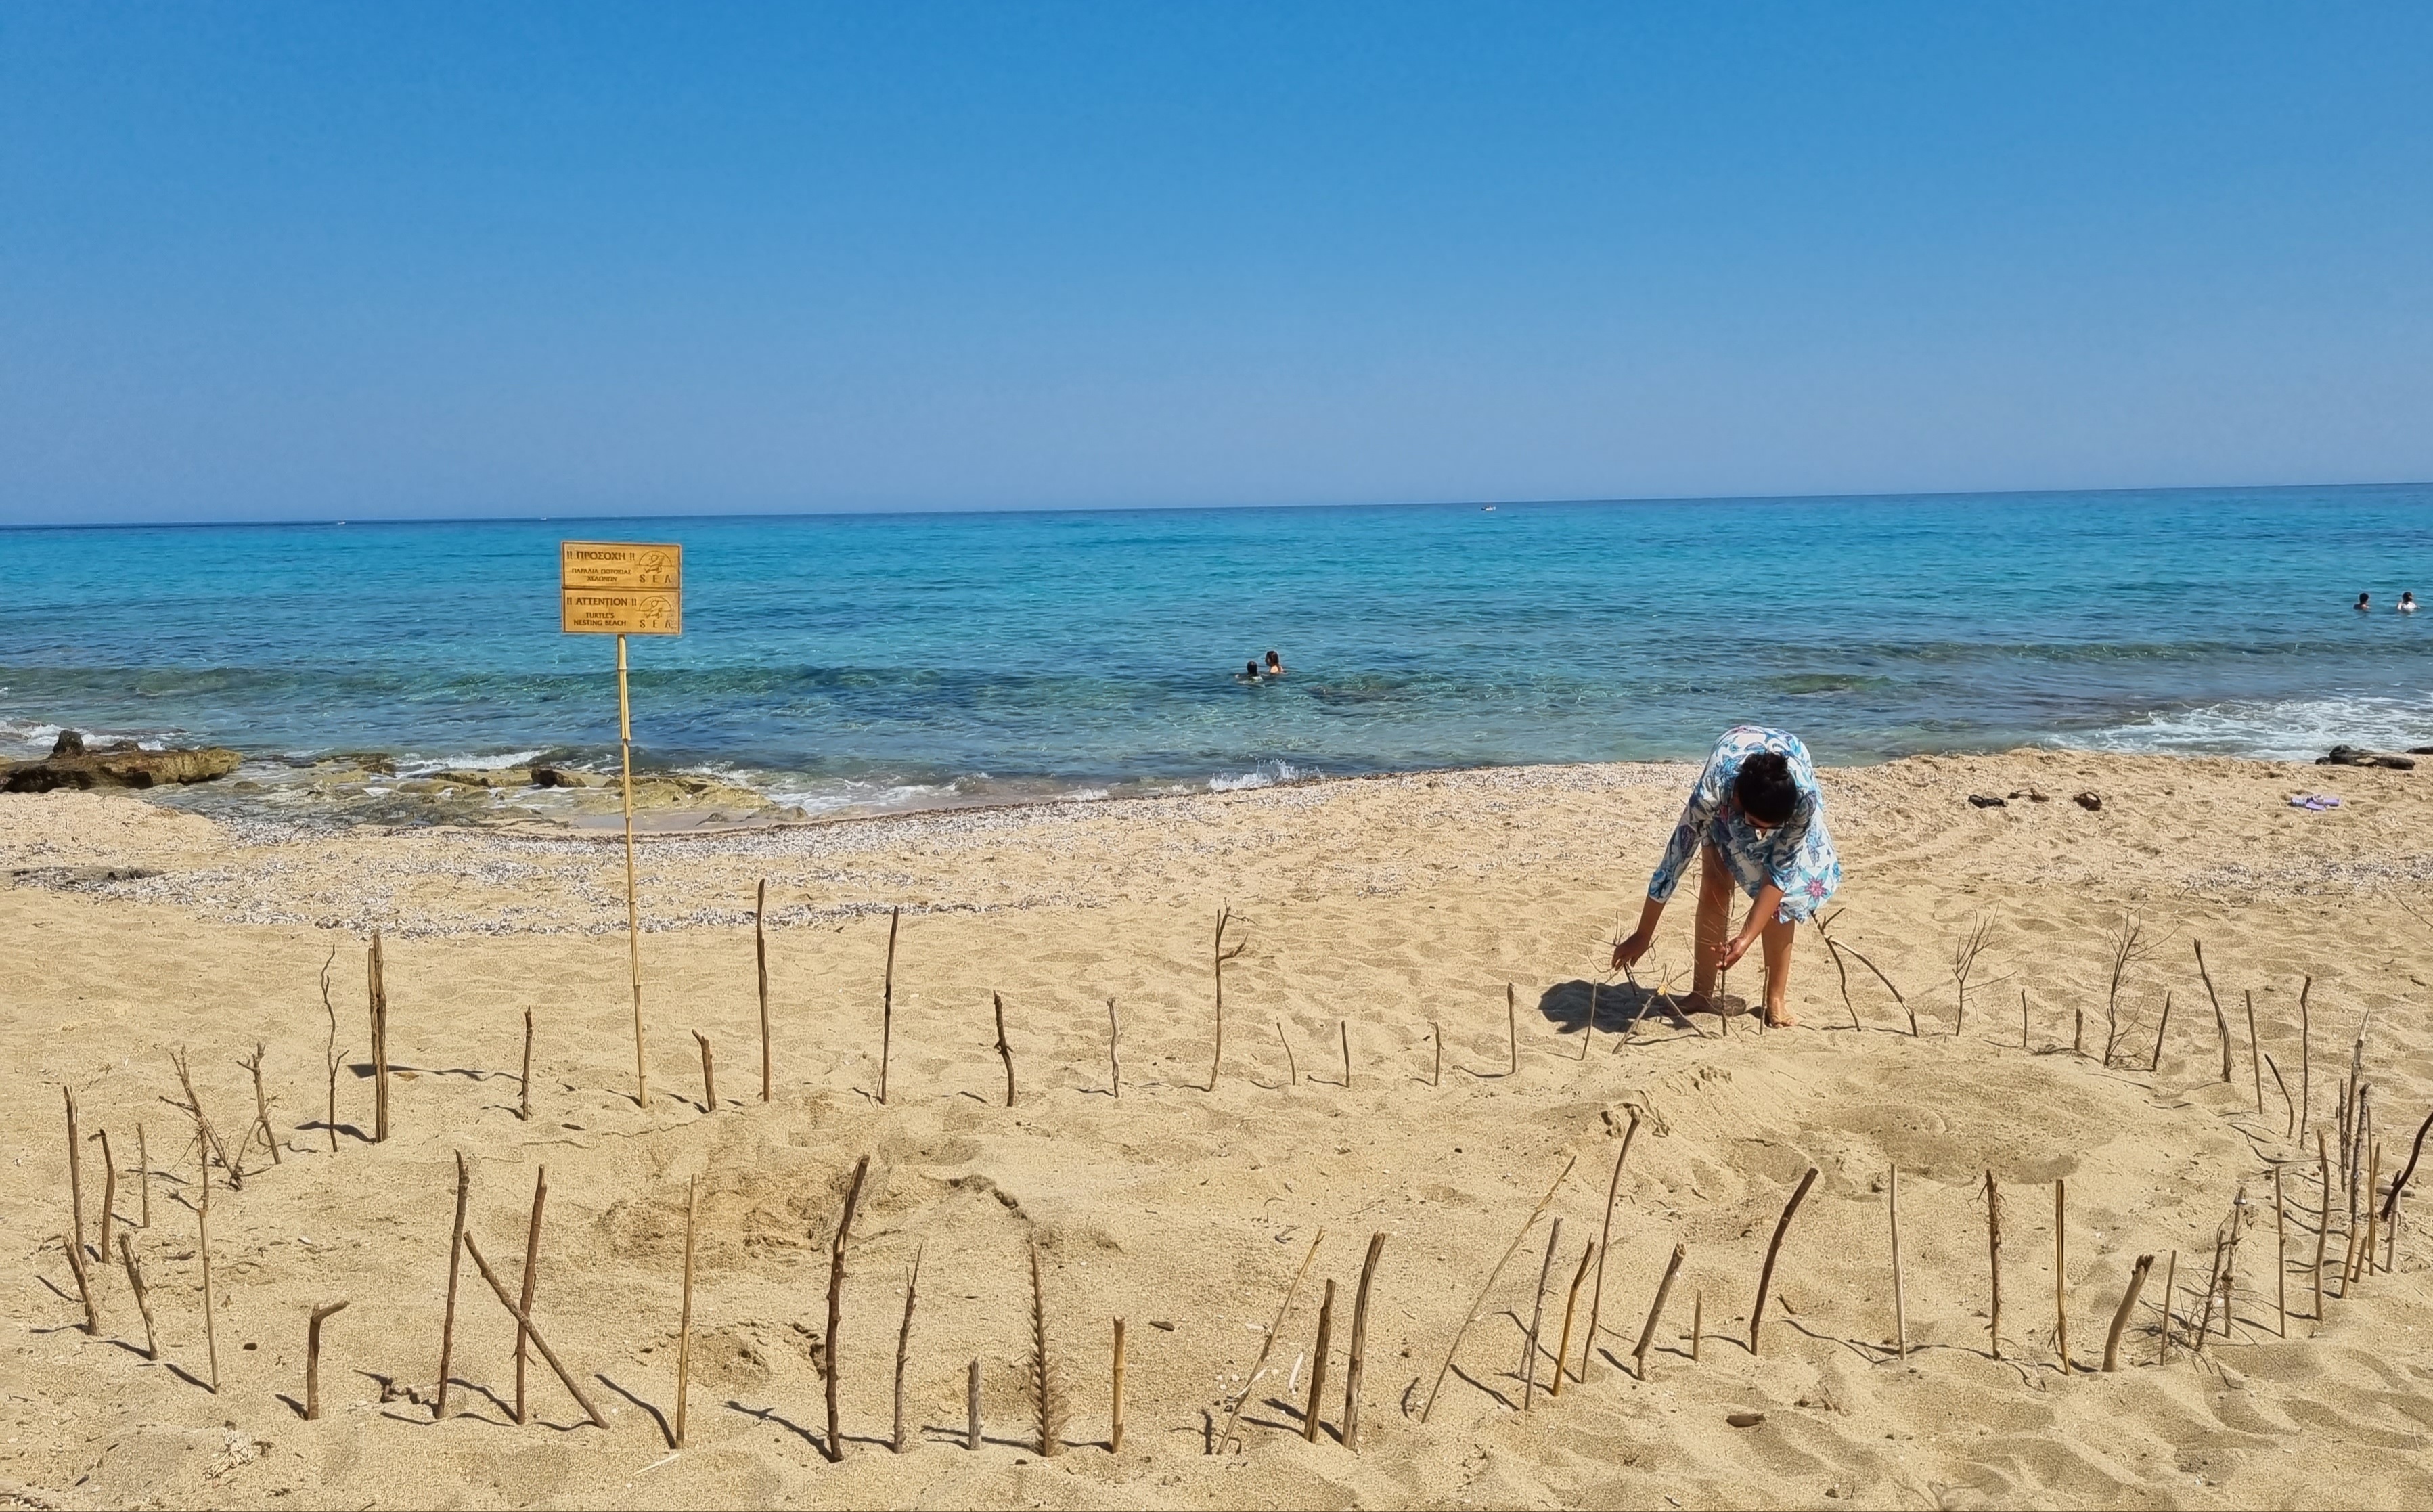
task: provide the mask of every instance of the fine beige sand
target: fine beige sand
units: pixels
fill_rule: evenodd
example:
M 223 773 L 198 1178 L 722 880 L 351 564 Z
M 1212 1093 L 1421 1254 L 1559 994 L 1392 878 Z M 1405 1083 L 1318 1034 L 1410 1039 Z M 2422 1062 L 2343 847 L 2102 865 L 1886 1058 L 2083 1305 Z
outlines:
M 2433 776 L 2392 772 L 2021 752 L 1828 772 L 1830 815 L 1848 870 L 1832 932 L 1891 976 L 1917 1019 L 1852 962 L 1848 1011 L 1813 931 L 1798 943 L 1791 1031 L 1701 1017 L 1694 1035 L 1617 983 L 1582 1054 L 1590 989 L 1680 806 L 1688 768 L 1616 766 L 1447 773 L 646 841 L 639 862 L 652 1108 L 636 1106 L 620 845 L 598 837 L 439 830 L 321 835 L 196 818 L 120 795 L 0 797 L 0 1010 L 9 1148 L 0 1209 L 13 1262 L 0 1505 L 2425 1506 L 2433 1307 L 2412 1209 L 2394 1256 L 2312 1314 L 2319 1177 L 2270 1070 L 2259 1114 L 2245 1016 L 2316 1128 L 2333 1129 L 2357 1029 L 2386 1184 L 2433 1098 L 2422 905 L 2433 863 Z M 596 1430 L 536 1356 L 529 1427 L 512 1422 L 514 1325 L 468 1264 L 460 1281 L 449 1420 L 434 1424 L 456 1153 L 473 1162 L 469 1231 L 513 1285 L 537 1167 L 550 1182 L 534 1319 L 609 1419 Z M 1541 1218 L 1488 1293 L 1425 1425 L 1419 1416 L 1472 1299 L 1558 1173 L 1546 1354 L 1633 1114 L 1588 1375 L 1522 1410 L 1524 1337 L 1549 1240 Z M 200 1172 L 168 1058 L 184 1047 L 208 1113 L 233 1147 L 252 1116 L 245 1057 L 261 1045 L 281 1163 L 251 1140 L 237 1191 L 214 1169 L 211 1229 L 220 1391 L 209 1393 L 195 1200 Z M 122 1168 L 115 1211 L 145 1267 L 163 1358 L 152 1365 L 125 1273 L 94 1262 L 99 1337 L 76 1302 L 62 1085 L 81 1104 L 86 1243 L 100 1226 L 103 1130 Z M 869 1157 L 837 1337 L 843 1462 L 824 1459 L 827 1253 L 849 1172 Z M 386 948 L 395 1130 L 374 1147 L 363 957 L 375 926 Z M 1360 1453 L 1337 1442 L 1353 1285 L 1371 1232 L 1387 1234 L 1370 1304 Z M 1029 1382 L 1030 1244 L 1038 1246 L 1063 1453 L 1039 1454 Z M 685 1198 L 700 1185 L 688 1448 L 672 1457 Z M 751 910 L 767 877 L 775 1095 L 760 1101 Z M 2195 1339 L 2219 1232 L 2244 1192 L 2229 1334 Z M 1205 1451 L 1312 1243 L 1317 1256 L 1242 1410 L 1238 1453 Z M 1768 1234 L 1808 1168 L 1821 1173 L 1788 1232 L 1755 1354 L 1749 1318 Z M 1299 1433 L 1323 1284 L 1336 1304 L 1319 1442 Z M 300 1419 L 307 1312 L 338 1300 L 322 1361 L 323 1419 Z M 1908 1360 L 1897 1359 L 1885 1177 L 1899 1167 Z M 903 1387 L 910 1452 L 886 1448 L 906 1279 L 921 1277 Z M 1988 1354 L 1987 1169 L 2002 1198 L 2000 1359 Z M 1212 929 L 1222 905 L 1237 918 L 1213 1092 Z M 1625 1368 L 1674 1244 L 1688 1253 L 1639 1381 Z M 892 905 L 902 905 L 887 1103 L 880 1105 L 881 981 Z M 2067 1182 L 2068 1376 L 2055 1349 L 2054 1181 Z M 2106 1067 L 2108 948 L 2126 918 L 2141 929 Z M 1128 1433 L 1108 1451 L 1110 1325 L 1129 1326 Z M 2159 1260 L 2105 1376 L 2105 1331 L 2140 1253 Z M 2288 1322 L 2276 1324 L 2274 1165 L 2285 1161 Z M 325 1127 L 324 962 L 336 1021 L 338 1147 Z M 1982 920 L 1991 933 L 1960 1012 L 1951 949 Z M 965 1370 L 980 1361 L 985 1445 L 961 1448 Z M 1658 974 L 1687 965 L 1687 891 L 1656 948 Z M 2231 1031 L 2231 1079 L 2191 944 L 2202 941 Z M 536 1025 L 529 1123 L 516 1117 L 524 1011 Z M 990 994 L 1002 994 L 1018 1096 L 1007 1108 Z M 2175 1347 L 2161 1365 L 2165 1258 L 2176 1251 Z M 705 1112 L 695 1031 L 714 1045 L 720 1106 Z M 1122 1096 L 1110 1096 L 1108 999 L 1121 1016 Z M 2346 1189 L 2333 1198 L 2332 1266 L 2348 1249 Z M 2300 790 L 2341 795 L 2329 814 L 2288 807 Z M 2311 974 L 2311 1055 L 2300 1043 L 2300 983 Z

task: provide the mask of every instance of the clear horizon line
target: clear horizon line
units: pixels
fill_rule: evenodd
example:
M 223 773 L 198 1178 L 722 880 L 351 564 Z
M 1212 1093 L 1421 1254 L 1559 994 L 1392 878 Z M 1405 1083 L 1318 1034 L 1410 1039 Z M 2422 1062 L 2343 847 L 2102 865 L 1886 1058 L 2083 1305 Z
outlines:
M 890 518 L 1023 515 L 1432 508 L 1519 508 L 1604 505 L 1803 503 L 1873 499 L 1894 501 L 2136 494 L 2262 493 L 2326 489 L 2348 491 L 2433 486 L 2433 478 L 2369 481 L 2218 484 L 2126 485 L 2087 488 L 2006 488 L 1697 495 L 1594 496 L 1539 499 L 1511 498 L 1193 504 L 1063 504 L 705 511 L 697 513 L 634 512 L 466 516 L 386 515 L 366 517 L 0 523 L 0 531 L 30 531 L 325 528 L 354 525 L 523 524 L 562 521 L 801 519 L 841 517 Z

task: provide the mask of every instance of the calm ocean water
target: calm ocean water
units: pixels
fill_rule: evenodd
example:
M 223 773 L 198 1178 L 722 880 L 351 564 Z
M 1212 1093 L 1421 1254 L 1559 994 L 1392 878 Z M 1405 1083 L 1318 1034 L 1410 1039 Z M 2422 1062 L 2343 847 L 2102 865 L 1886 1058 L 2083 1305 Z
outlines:
M 55 530 L 0 532 L 0 755 L 43 749 L 59 725 L 159 741 L 230 743 L 268 763 L 377 748 L 426 767 L 551 757 L 604 763 L 614 752 L 613 643 L 557 633 L 554 552 L 561 537 L 680 540 L 687 549 L 686 635 L 634 643 L 637 744 L 645 764 L 734 775 L 820 812 L 1020 794 L 1246 785 L 1309 774 L 1461 765 L 1697 756 L 1722 725 L 1755 718 L 1798 730 L 1825 762 L 2043 742 L 2111 749 L 2313 756 L 2336 739 L 2395 745 L 2433 740 L 2433 617 L 2387 613 L 2405 587 L 2433 593 L 2433 485 L 2361 487 L 1813 500 L 1273 509 Z M 1232 675 L 1271 647 L 1291 669 L 1281 684 L 1245 688 Z M 2353 612 L 2360 589 L 2384 612 Z

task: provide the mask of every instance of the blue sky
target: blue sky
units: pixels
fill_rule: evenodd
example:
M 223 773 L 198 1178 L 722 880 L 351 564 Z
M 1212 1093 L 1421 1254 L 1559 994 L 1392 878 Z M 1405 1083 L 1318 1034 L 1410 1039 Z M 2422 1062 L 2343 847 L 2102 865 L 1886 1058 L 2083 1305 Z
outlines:
M 2433 6 L 2115 5 L 553 7 L 46 5 L 0 7 L 0 523 L 1713 495 L 2426 479 L 2433 467 Z

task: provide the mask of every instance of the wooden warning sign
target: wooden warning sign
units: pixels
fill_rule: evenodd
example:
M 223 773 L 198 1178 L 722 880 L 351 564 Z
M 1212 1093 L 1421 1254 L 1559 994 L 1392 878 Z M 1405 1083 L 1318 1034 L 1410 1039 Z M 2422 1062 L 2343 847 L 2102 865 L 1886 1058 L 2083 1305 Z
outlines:
M 682 630 L 682 547 L 676 544 L 562 541 L 561 546 L 561 629 L 570 634 L 680 635 Z

